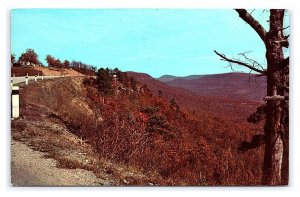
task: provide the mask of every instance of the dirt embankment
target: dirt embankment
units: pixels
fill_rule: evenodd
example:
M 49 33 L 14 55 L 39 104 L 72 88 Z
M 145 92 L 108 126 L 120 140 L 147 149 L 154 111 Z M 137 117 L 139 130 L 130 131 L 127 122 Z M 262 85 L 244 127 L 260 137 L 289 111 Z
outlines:
M 34 68 L 34 69 L 42 72 L 44 76 L 59 76 L 63 75 L 68 76 L 84 76 L 83 74 L 76 71 L 71 68 L 67 69 L 52 69 L 45 67 L 37 66 L 35 67 Z
M 11 159 L 12 163 L 11 170 L 12 185 L 18 186 L 41 185 L 58 185 L 62 186 L 73 185 L 77 186 L 84 185 L 153 185 L 155 181 L 152 181 L 151 175 L 147 175 L 129 166 L 117 165 L 109 161 L 101 159 L 93 147 L 79 136 L 74 135 L 71 131 L 67 123 L 68 117 L 73 117 L 76 113 L 80 119 L 81 117 L 98 116 L 94 108 L 90 104 L 86 97 L 82 87 L 82 77 L 77 78 L 62 78 L 40 81 L 34 84 L 25 87 L 20 87 L 20 106 L 21 118 L 12 121 L 12 128 Z

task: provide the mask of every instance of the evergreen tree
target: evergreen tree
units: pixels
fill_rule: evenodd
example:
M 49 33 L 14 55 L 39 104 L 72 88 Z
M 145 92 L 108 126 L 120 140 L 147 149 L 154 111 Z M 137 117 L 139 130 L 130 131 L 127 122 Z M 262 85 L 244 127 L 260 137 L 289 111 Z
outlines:
M 110 72 L 108 68 L 106 69 L 100 68 L 97 73 L 96 75 L 97 77 L 96 81 L 99 92 L 100 91 L 105 95 L 109 95 L 113 93 L 112 80 L 110 74 Z

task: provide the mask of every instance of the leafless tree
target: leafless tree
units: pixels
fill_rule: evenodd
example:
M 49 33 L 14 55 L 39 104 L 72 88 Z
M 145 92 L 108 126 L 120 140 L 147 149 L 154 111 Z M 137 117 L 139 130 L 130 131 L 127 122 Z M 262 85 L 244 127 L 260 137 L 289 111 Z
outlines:
M 267 68 L 265 69 L 257 62 L 248 58 L 245 54 L 241 54 L 244 58 L 245 61 L 240 61 L 240 59 L 227 58 L 224 54 L 214 51 L 223 61 L 227 61 L 230 65 L 235 64 L 245 67 L 262 75 L 267 76 L 267 92 L 265 110 L 265 116 L 266 120 L 264 130 L 265 147 L 263 173 L 262 180 L 262 184 L 267 185 L 280 185 L 287 184 L 288 180 L 288 103 L 287 99 L 289 87 L 289 57 L 284 58 L 283 48 L 289 48 L 289 35 L 284 35 L 283 30 L 289 28 L 284 26 L 285 9 L 271 9 L 269 19 L 269 31 L 266 31 L 264 27 L 249 13 L 244 9 L 236 9 L 236 11 L 241 19 L 242 19 L 256 31 L 266 48 L 266 52 L 265 56 L 267 61 Z

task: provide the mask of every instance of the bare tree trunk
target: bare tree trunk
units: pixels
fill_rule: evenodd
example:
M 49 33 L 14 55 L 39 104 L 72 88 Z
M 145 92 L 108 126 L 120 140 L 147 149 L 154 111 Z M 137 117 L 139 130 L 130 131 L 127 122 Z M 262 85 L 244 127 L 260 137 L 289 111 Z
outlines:
M 283 124 L 283 118 L 282 116 L 284 108 L 284 101 L 272 100 L 268 100 L 267 103 L 265 131 L 266 139 L 264 162 L 263 172 L 262 183 L 266 185 L 281 185 L 282 183 L 281 176 L 282 178 L 282 166 L 284 149 L 283 142 L 284 131 Z M 267 32 L 265 40 L 266 48 L 266 55 L 268 67 L 267 70 L 267 96 L 284 95 L 284 90 L 281 85 L 284 82 L 281 80 L 285 79 L 284 74 L 282 71 L 282 68 L 284 60 L 282 42 L 285 39 L 283 35 L 283 22 L 284 10 L 271 10 L 270 17 L 270 28 L 269 32 Z
M 282 170 L 283 148 L 283 139 L 281 123 L 281 114 L 282 108 L 280 104 L 281 101 L 268 101 L 267 106 L 267 118 L 265 128 L 266 141 L 265 150 L 264 160 L 263 177 L 262 183 L 266 185 L 281 185 Z
M 214 51 L 223 61 L 246 67 L 263 75 L 267 75 L 267 95 L 268 97 L 266 107 L 266 121 L 264 129 L 265 133 L 265 148 L 262 184 L 267 185 L 280 185 L 288 183 L 288 159 L 289 155 L 288 148 L 288 106 L 285 100 L 285 92 L 288 91 L 289 65 L 289 58 L 284 59 L 283 51 L 283 47 L 288 48 L 289 44 L 288 38 L 283 35 L 284 26 L 283 25 L 284 14 L 285 10 L 281 9 L 270 9 L 270 20 L 269 18 L 270 27 L 268 33 L 260 23 L 256 20 L 244 9 L 236 9 L 240 17 L 253 28 L 265 44 L 266 48 L 267 69 L 265 70 L 261 67 L 257 67 L 256 61 L 244 62 L 238 59 L 232 59 L 228 58 L 223 54 Z

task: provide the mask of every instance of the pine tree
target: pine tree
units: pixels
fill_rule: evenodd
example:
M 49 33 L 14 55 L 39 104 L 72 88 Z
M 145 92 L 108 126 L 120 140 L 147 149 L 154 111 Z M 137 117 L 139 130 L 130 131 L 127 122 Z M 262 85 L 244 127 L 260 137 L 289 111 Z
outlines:
M 99 91 L 104 95 L 109 95 L 113 93 L 112 80 L 111 78 L 109 69 L 106 69 L 100 68 L 97 73 L 96 76 L 97 76 L 96 83 Z

